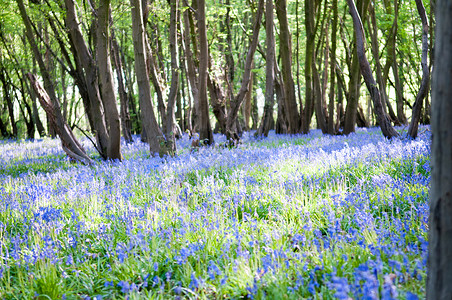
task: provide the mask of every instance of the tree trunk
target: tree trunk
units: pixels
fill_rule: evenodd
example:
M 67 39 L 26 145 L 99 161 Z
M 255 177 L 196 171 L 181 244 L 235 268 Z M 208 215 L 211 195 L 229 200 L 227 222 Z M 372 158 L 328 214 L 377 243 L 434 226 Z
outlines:
M 429 27 L 425 10 L 424 6 L 421 0 L 416 0 L 416 4 L 418 12 L 422 21 L 423 28 L 422 41 L 422 56 L 421 60 L 422 70 L 422 79 L 419 91 L 418 90 L 412 112 L 412 116 L 409 128 L 407 134 L 413 139 L 417 137 L 418 130 L 418 126 L 421 116 L 422 107 L 423 101 L 426 96 L 428 92 L 429 80 L 430 75 L 428 66 L 427 62 L 428 48 L 428 35 Z
M 155 93 L 157 97 L 157 108 L 161 118 L 162 122 L 163 129 L 166 125 L 166 111 L 167 109 L 164 100 L 164 95 L 166 94 L 165 89 L 165 85 L 162 83 L 167 79 L 160 74 L 162 73 L 160 70 L 152 49 L 149 42 L 145 31 L 144 35 L 145 43 L 147 70 L 154 88 Z M 146 23 L 143 19 L 144 24 Z
M 99 0 L 97 31 L 97 37 L 96 35 L 97 49 L 96 53 L 99 72 L 99 78 L 100 82 L 101 96 L 105 110 L 105 117 L 108 128 L 108 134 L 107 159 L 122 159 L 120 139 L 121 135 L 119 114 L 117 108 L 115 90 L 113 84 L 113 80 L 111 64 L 111 55 L 109 38 L 110 0 Z
M 194 106 L 189 108 L 188 118 L 187 122 L 187 127 L 192 134 L 197 129 L 193 129 L 192 122 L 197 123 L 196 117 L 199 110 L 199 80 L 196 69 L 194 56 L 197 50 L 196 43 L 191 43 L 191 30 L 190 24 L 191 16 L 189 10 L 184 10 L 184 32 L 183 36 L 185 57 L 187 73 L 187 77 L 191 92 Z M 194 50 L 193 52 L 191 49 L 191 44 Z
M 251 109 L 252 104 L 253 92 L 253 88 L 255 79 L 255 75 L 253 71 L 251 74 L 249 85 L 248 92 L 245 97 L 245 102 L 243 108 L 244 121 L 245 125 L 245 130 L 248 131 L 250 130 Z M 252 69 L 256 68 L 255 67 L 253 61 Z
M 289 129 L 289 133 L 295 134 L 300 132 L 301 122 L 297 106 L 294 82 L 292 74 L 292 50 L 291 39 L 287 15 L 287 5 L 286 0 L 276 0 L 275 3 L 277 16 L 280 26 L 280 32 L 279 36 L 280 42 L 281 69 L 283 80 L 286 106 L 288 111 Z
M 69 157 L 85 164 L 92 164 L 93 162 L 79 142 L 78 142 L 70 128 L 64 120 L 58 102 L 52 101 L 48 94 L 41 86 L 33 74 L 29 73 L 26 75 L 30 81 L 31 85 L 35 92 L 52 125 L 50 126 L 55 129 L 56 133 L 60 137 L 63 149 Z
M 312 69 L 314 97 L 314 110 L 315 108 L 317 126 L 321 129 L 323 134 L 327 134 L 327 128 L 326 115 L 324 110 L 322 89 L 320 80 L 320 76 L 317 68 L 314 55 L 312 58 L 313 60 L 311 65 Z
M 274 97 L 275 67 L 275 37 L 273 29 L 274 23 L 273 4 L 273 0 L 266 0 L 265 16 L 266 24 L 266 79 L 265 98 L 265 102 L 263 114 L 261 124 L 257 132 L 258 137 L 262 135 L 267 136 L 271 127 L 272 123 L 274 123 L 273 116 Z
M 228 112 L 228 116 L 226 128 L 227 128 L 226 136 L 229 141 L 236 141 L 240 138 L 237 133 L 237 129 L 234 127 L 236 123 L 238 113 L 241 106 L 244 100 L 245 96 L 249 89 L 249 84 L 251 76 L 253 58 L 258 44 L 259 33 L 262 16 L 264 8 L 264 0 L 259 0 L 258 6 L 255 17 L 253 28 L 253 33 L 252 37 L 246 58 L 242 80 L 241 86 L 239 91 L 237 95 L 231 100 L 231 107 Z
M 66 25 L 71 42 L 73 44 L 74 56 L 75 61 L 80 64 L 84 71 L 84 83 L 86 88 L 90 103 L 91 112 L 86 112 L 92 114 L 94 129 L 97 140 L 97 147 L 102 157 L 107 159 L 107 152 L 109 141 L 107 126 L 105 122 L 105 114 L 99 89 L 98 76 L 98 70 L 94 59 L 86 43 L 81 31 L 78 18 L 76 14 L 74 0 L 65 0 L 66 10 Z
M 206 26 L 205 0 L 197 0 L 197 14 L 199 37 L 199 90 L 199 98 L 198 123 L 200 140 L 205 144 L 210 145 L 214 143 L 213 134 L 210 122 L 208 101 L 207 96 L 207 81 L 208 73 L 207 75 L 209 57 L 208 50 L 208 46 Z
M 259 121 L 258 104 L 258 100 L 257 93 L 255 93 L 254 92 L 253 97 L 251 112 L 251 116 L 253 124 L 252 126 L 252 130 L 257 130 L 259 125 Z M 253 90 L 256 90 L 257 88 L 257 80 L 254 80 L 253 83 Z
M 53 84 L 41 54 L 34 39 L 31 25 L 24 5 L 23 0 L 16 0 L 23 21 L 26 29 L 26 36 L 39 67 L 44 83 L 45 89 L 43 89 L 32 74 L 26 74 L 41 104 L 45 110 L 51 123 L 51 127 L 55 130 L 60 137 L 62 144 L 63 150 L 72 158 L 86 164 L 91 164 L 92 160 L 88 156 L 83 148 L 77 140 L 69 127 L 65 122 L 62 115 L 58 100 L 57 100 Z
M 217 120 L 220 130 L 222 134 L 226 134 L 227 113 L 226 112 L 226 97 L 222 88 L 217 81 L 213 79 L 209 72 L 207 82 L 209 91 L 210 101 L 212 108 L 214 114 Z
M 179 0 L 171 0 L 170 3 L 171 10 L 170 17 L 169 44 L 171 59 L 171 82 L 166 111 L 166 124 L 164 124 L 164 132 L 166 139 L 166 146 L 169 152 L 173 154 L 176 152 L 176 144 L 175 140 L 176 132 L 175 108 L 177 96 L 179 92 L 179 60 L 177 38 L 177 28 L 179 25 Z
M 119 47 L 116 37 L 114 33 L 113 28 L 111 28 L 111 51 L 113 58 L 114 67 L 116 71 L 118 86 L 118 91 L 120 102 L 120 115 L 122 133 L 126 143 L 133 143 L 132 132 L 132 126 L 130 118 L 129 107 L 129 100 L 128 95 L 126 91 L 123 74 L 123 64 Z
M 274 88 L 277 100 L 278 107 L 277 120 L 275 126 L 274 123 L 273 115 L 270 119 L 271 122 L 270 129 L 275 129 L 276 134 L 288 134 L 288 129 L 287 110 L 285 104 L 285 94 L 284 87 L 282 83 L 281 74 L 278 67 L 276 60 L 275 62 L 275 75 Z
M 336 59 L 337 37 L 337 27 L 338 13 L 337 0 L 333 0 L 332 6 L 333 14 L 332 28 L 331 37 L 331 52 L 330 75 L 330 80 L 329 101 L 329 105 L 328 112 L 329 110 L 328 125 L 328 133 L 331 135 L 335 134 L 334 111 L 335 92 L 336 66 Z
M 375 61 L 376 69 L 376 75 L 380 92 L 380 97 L 383 107 L 386 113 L 385 107 L 388 107 L 391 119 L 398 125 L 401 125 L 391 106 L 386 91 L 386 83 L 384 82 L 381 64 L 380 62 L 378 40 L 378 30 L 376 20 L 375 12 L 375 8 L 371 4 L 370 11 L 370 23 L 368 23 L 368 27 L 371 38 L 372 54 Z
M 452 212 L 452 94 L 452 30 L 452 2 L 447 0 L 436 0 L 436 40 L 434 56 L 439 63 L 433 68 L 432 89 L 432 115 L 431 122 L 432 136 L 431 163 L 432 167 L 431 178 L 428 250 L 427 273 L 427 299 L 450 299 L 452 292 L 452 224 L 451 220 Z
M 0 71 L 0 81 L 2 82 L 4 94 L 4 99 L 6 99 L 10 121 L 11 126 L 12 130 L 12 135 L 13 139 L 18 137 L 18 132 L 14 114 L 14 107 L 12 99 L 9 90 L 9 85 L 4 75 L 4 70 L 2 65 L 2 69 Z
M 373 77 L 371 69 L 368 61 L 365 55 L 364 42 L 364 31 L 363 26 L 354 2 L 351 0 L 347 0 L 350 9 L 350 13 L 352 17 L 355 31 L 356 42 L 356 46 L 359 62 L 360 67 L 363 77 L 372 99 L 376 116 L 381 128 L 382 132 L 385 137 L 390 138 L 399 136 L 398 132 L 393 128 L 388 117 L 384 112 L 380 98 L 380 93 L 378 89 L 377 85 Z
M 398 122 L 401 124 L 406 124 L 407 120 L 403 108 L 404 104 L 403 95 L 403 86 L 400 82 L 400 79 L 398 67 L 395 46 L 392 50 L 393 52 L 393 63 L 392 67 L 394 75 L 396 87 L 396 98 L 397 114 Z M 399 0 L 395 0 L 394 3 L 395 10 L 394 15 L 395 16 L 394 25 L 393 35 L 394 43 L 395 45 L 395 41 L 397 34 L 398 26 L 399 4 Z
M 32 109 L 27 100 L 27 94 L 29 95 L 30 94 L 30 90 L 26 90 L 26 86 L 28 89 L 28 85 L 22 80 L 21 79 L 20 86 L 20 93 L 22 97 L 22 102 L 28 115 L 28 120 L 25 113 L 25 112 L 20 104 L 19 106 L 22 114 L 27 128 L 27 138 L 32 139 L 33 141 L 35 134 L 35 127 Z M 26 75 L 23 73 L 22 71 L 22 75 Z M 22 76 L 23 79 L 26 76 Z
M 302 119 L 302 132 L 306 134 L 309 132 L 311 120 L 312 112 L 311 108 L 314 102 L 313 82 L 312 73 L 312 64 L 314 55 L 315 45 L 315 24 L 314 20 L 315 14 L 315 1 L 305 1 L 305 17 L 306 39 L 305 70 L 304 68 L 305 82 L 305 100 L 304 115 Z
M 5 138 L 9 138 L 10 136 L 10 134 L 7 129 L 7 126 L 3 121 L 0 115 L 0 137 Z
M 164 136 L 158 125 L 151 99 L 151 93 L 149 81 L 149 74 L 146 67 L 147 65 L 146 59 L 145 40 L 142 7 L 142 0 L 130 0 L 131 7 L 132 23 L 133 39 L 135 62 L 135 73 L 136 73 L 141 111 L 141 115 L 143 128 L 146 132 L 147 141 L 150 147 L 150 151 L 152 155 L 160 152 L 160 139 Z
M 344 126 L 343 133 L 347 135 L 355 131 L 355 127 L 357 114 L 358 103 L 360 91 L 360 79 L 361 75 L 356 47 L 354 47 L 352 61 L 350 71 L 349 87 L 348 91 L 347 103 L 345 109 Z
M 30 96 L 32 100 L 32 106 L 34 123 L 36 124 L 36 128 L 38 132 L 40 137 L 45 137 L 46 133 L 45 134 L 45 129 L 43 125 L 39 116 L 38 108 L 36 102 L 37 98 L 36 95 L 31 87 L 29 87 L 30 92 Z

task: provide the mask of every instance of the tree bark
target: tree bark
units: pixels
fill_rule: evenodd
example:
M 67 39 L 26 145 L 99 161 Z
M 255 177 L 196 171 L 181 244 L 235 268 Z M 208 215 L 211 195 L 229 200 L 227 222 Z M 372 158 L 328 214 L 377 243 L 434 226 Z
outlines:
M 199 57 L 199 98 L 198 123 L 200 140 L 205 144 L 210 145 L 214 143 L 213 134 L 210 122 L 208 101 L 207 96 L 207 83 L 208 73 L 207 75 L 209 57 L 208 50 L 208 46 L 206 26 L 205 0 L 197 0 L 197 14 L 199 37 L 199 50 L 200 48 Z
M 109 38 L 110 4 L 110 0 L 99 0 L 97 30 L 97 34 L 96 38 L 97 48 L 96 54 L 99 71 L 99 78 L 100 82 L 101 96 L 105 110 L 105 118 L 108 129 L 108 134 L 107 159 L 122 159 L 120 139 L 121 135 L 119 113 L 117 107 L 115 90 L 113 84 L 113 80 L 111 64 L 111 55 Z
M 264 0 L 259 0 L 258 6 L 255 17 L 253 28 L 253 33 L 252 37 L 246 58 L 242 80 L 241 86 L 239 91 L 237 95 L 231 100 L 231 107 L 228 112 L 228 116 L 226 128 L 226 136 L 229 141 L 236 141 L 240 138 L 237 133 L 237 129 L 234 127 L 236 123 L 238 112 L 244 100 L 245 96 L 249 89 L 249 84 L 251 76 L 252 63 L 254 58 L 254 56 L 258 43 L 259 33 L 262 16 L 264 8 Z
M 375 12 L 375 8 L 371 4 L 370 11 L 370 24 L 368 23 L 369 32 L 371 37 L 372 54 L 375 61 L 376 69 L 376 75 L 379 88 L 380 92 L 380 97 L 382 104 L 383 108 L 386 113 L 386 106 L 388 107 L 390 116 L 393 121 L 398 125 L 401 125 L 391 106 L 386 91 L 386 83 L 384 82 L 381 64 L 380 61 L 378 39 L 378 30 L 376 20 Z
M 43 89 L 32 74 L 26 74 L 41 104 L 45 110 L 52 125 L 51 126 L 61 138 L 63 150 L 72 158 L 86 164 L 91 164 L 92 160 L 88 156 L 83 148 L 77 140 L 69 127 L 65 122 L 63 118 L 58 100 L 56 96 L 53 84 L 50 78 L 50 75 L 45 65 L 42 55 L 39 50 L 33 36 L 32 27 L 27 15 L 23 0 L 16 0 L 23 21 L 26 29 L 26 36 L 39 67 L 44 83 L 45 90 Z
M 305 79 L 305 98 L 304 115 L 302 119 L 302 132 L 306 134 L 309 133 L 312 114 L 312 108 L 314 101 L 313 81 L 312 74 L 312 64 L 314 55 L 315 47 L 315 1 L 305 1 L 305 17 L 306 39 L 305 67 L 304 71 Z
M 452 292 L 452 200 L 452 91 L 452 30 L 452 2 L 447 0 L 436 0 L 436 40 L 434 56 L 439 63 L 433 68 L 432 89 L 432 112 L 431 123 L 432 137 L 431 162 L 432 168 L 431 177 L 429 227 L 427 273 L 427 299 L 450 299 Z
M 9 85 L 4 75 L 4 70 L 2 65 L 2 69 L 0 71 L 0 81 L 2 82 L 4 94 L 4 99 L 6 99 L 8 111 L 8 113 L 12 130 L 12 137 L 17 138 L 18 134 L 18 132 L 14 114 L 14 107 L 12 99 L 9 90 Z
M 84 80 L 90 103 L 91 112 L 93 120 L 94 130 L 96 134 L 97 142 L 97 147 L 102 157 L 107 158 L 109 139 L 107 127 L 105 120 L 105 114 L 99 89 L 98 74 L 97 67 L 94 59 L 82 34 L 75 8 L 74 0 L 65 0 L 66 10 L 66 25 L 71 42 L 74 47 L 74 58 L 82 67 L 84 71 Z
M 222 88 L 218 81 L 213 79 L 210 73 L 208 75 L 207 82 L 209 93 L 210 99 L 210 103 L 212 107 L 213 112 L 217 120 L 220 130 L 222 134 L 226 134 L 227 113 L 226 110 L 226 97 Z
M 329 105 L 328 112 L 329 110 L 328 125 L 328 133 L 331 135 L 335 134 L 334 111 L 335 94 L 336 64 L 336 59 L 337 37 L 337 27 L 338 13 L 337 0 L 333 0 L 332 6 L 333 14 L 332 26 L 331 37 L 331 52 L 330 75 L 330 80 L 329 101 Z
M 292 50 L 291 39 L 287 15 L 287 5 L 286 0 L 276 0 L 275 3 L 277 16 L 280 26 L 280 32 L 279 36 L 280 42 L 281 69 L 283 80 L 286 106 L 288 111 L 289 133 L 295 134 L 300 132 L 301 121 L 297 106 L 294 82 L 292 74 Z
M 347 0 L 350 9 L 350 13 L 352 17 L 355 31 L 356 42 L 356 46 L 360 68 L 365 82 L 371 96 L 373 103 L 375 112 L 383 134 L 385 137 L 390 138 L 399 136 L 398 132 L 393 128 L 388 117 L 384 112 L 380 98 L 380 93 L 378 89 L 377 84 L 374 79 L 372 73 L 369 63 L 365 55 L 364 42 L 364 31 L 363 26 L 354 2 L 353 0 Z
M 191 43 L 190 14 L 188 9 L 184 11 L 184 25 L 183 42 L 185 58 L 187 74 L 188 83 L 190 88 L 194 106 L 189 108 L 188 109 L 187 128 L 192 134 L 194 130 L 192 126 L 192 118 L 196 121 L 196 115 L 199 108 L 199 79 L 197 75 L 196 68 L 194 60 L 194 53 L 191 49 Z M 196 44 L 193 43 L 193 47 L 196 51 Z
M 142 9 L 142 0 L 130 0 L 131 8 L 133 39 L 135 62 L 135 71 L 138 85 L 139 99 L 141 110 L 141 115 L 143 127 L 146 132 L 147 140 L 149 144 L 151 154 L 154 155 L 160 152 L 160 142 L 159 140 L 164 136 L 158 125 L 151 99 L 151 93 L 149 81 L 149 74 L 147 70 L 144 29 Z
M 253 124 L 252 126 L 252 130 L 257 130 L 259 125 L 259 121 L 258 104 L 258 98 L 256 92 L 255 94 L 254 92 L 253 97 L 251 112 L 251 116 Z M 257 88 L 257 80 L 254 80 L 253 83 L 253 90 L 256 90 Z
M 355 127 L 357 114 L 358 103 L 360 91 L 360 87 L 361 83 L 360 81 L 361 73 L 359 66 L 357 51 L 355 46 L 353 50 L 353 54 L 352 61 L 350 69 L 350 73 L 349 86 L 347 97 L 346 96 L 347 102 L 345 109 L 344 126 L 343 133 L 347 135 L 355 131 Z
M 275 60 L 275 75 L 274 88 L 277 100 L 278 107 L 276 125 L 272 116 L 270 119 L 271 124 L 269 129 L 275 129 L 275 134 L 287 134 L 288 130 L 287 109 L 285 105 L 285 94 L 284 87 L 282 83 L 281 74 L 280 70 L 279 70 L 277 62 Z
M 248 131 L 250 130 L 251 109 L 252 104 L 253 92 L 253 88 L 255 79 L 255 75 L 252 71 L 249 84 L 249 88 L 248 92 L 245 97 L 245 102 L 243 106 L 243 112 L 245 126 L 245 130 Z M 252 69 L 254 69 L 254 61 L 253 64 Z
M 274 123 L 273 116 L 274 97 L 275 67 L 275 37 L 273 29 L 274 24 L 273 1 L 271 0 L 266 0 L 265 16 L 266 24 L 266 79 L 265 98 L 265 102 L 263 114 L 261 124 L 257 132 L 257 136 L 268 136 L 269 131 L 271 127 L 272 123 Z
M 312 69 L 314 97 L 314 108 L 316 116 L 316 120 L 318 128 L 320 128 L 323 134 L 327 134 L 327 127 L 326 114 L 324 110 L 324 97 L 321 84 L 320 77 L 315 60 L 314 55 L 312 58 L 313 60 L 311 65 Z
M 176 144 L 175 140 L 176 132 L 175 108 L 177 96 L 179 92 L 179 83 L 180 79 L 179 74 L 179 60 L 177 38 L 177 28 L 179 25 L 179 0 L 170 0 L 170 17 L 169 44 L 171 59 L 171 82 L 166 111 L 166 124 L 164 124 L 164 132 L 166 139 L 166 147 L 170 153 L 176 153 Z
M 426 96 L 428 92 L 429 83 L 429 79 L 430 75 L 427 61 L 428 51 L 428 37 L 429 27 L 425 10 L 422 0 L 416 0 L 416 6 L 422 22 L 422 56 L 421 60 L 422 72 L 422 79 L 420 87 L 418 92 L 416 98 L 412 111 L 412 116 L 409 128 L 407 134 L 413 139 L 417 137 L 418 130 L 418 126 L 421 116 L 423 101 Z
M 127 144 L 133 142 L 132 133 L 132 126 L 130 118 L 129 107 L 129 97 L 126 90 L 123 73 L 123 64 L 121 56 L 120 48 L 115 35 L 113 29 L 111 29 L 111 51 L 113 58 L 114 65 L 116 72 L 118 84 L 118 91 L 120 102 L 120 114 L 122 134 Z
M 403 92 L 403 86 L 400 82 L 399 70 L 397 60 L 395 47 L 392 48 L 393 54 L 393 63 L 392 67 L 394 75 L 396 86 L 396 95 L 397 117 L 400 124 L 406 124 L 407 122 L 403 107 L 404 107 Z M 398 26 L 399 4 L 399 0 L 394 0 L 394 6 L 395 10 L 394 15 L 395 16 L 393 34 L 394 46 L 397 34 Z
M 92 164 L 93 162 L 84 149 L 75 137 L 72 131 L 63 118 L 58 102 L 52 101 L 48 94 L 41 86 L 33 74 L 29 73 L 27 75 L 32 87 L 37 95 L 38 99 L 46 113 L 51 124 L 52 128 L 54 128 L 61 141 L 63 149 L 69 157 L 85 164 Z
M 7 138 L 11 137 L 10 136 L 10 134 L 7 129 L 7 126 L 3 121 L 0 115 L 0 137 Z

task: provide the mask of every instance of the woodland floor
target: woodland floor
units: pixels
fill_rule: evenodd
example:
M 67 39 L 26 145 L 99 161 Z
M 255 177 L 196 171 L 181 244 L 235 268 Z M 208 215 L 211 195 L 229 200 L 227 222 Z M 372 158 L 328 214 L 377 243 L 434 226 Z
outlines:
M 427 127 L 420 127 L 420 138 L 386 140 L 378 129 L 361 129 L 349 136 L 325 136 L 315 130 L 307 135 L 291 136 L 270 134 L 269 138 L 257 139 L 246 133 L 242 144 L 232 149 L 216 146 L 191 152 L 187 135 L 178 141 L 177 157 L 150 158 L 147 146 L 139 141 L 122 145 L 124 162 L 96 162 L 92 167 L 72 163 L 65 157 L 58 140 L 16 141 L 0 141 L 0 299 L 175 299 L 179 298 L 204 299 L 246 298 L 265 299 L 350 299 L 423 299 L 426 274 L 428 201 L 430 174 L 430 133 Z M 83 141 L 93 158 L 97 156 L 88 141 Z M 216 135 L 217 146 L 224 141 L 224 137 Z

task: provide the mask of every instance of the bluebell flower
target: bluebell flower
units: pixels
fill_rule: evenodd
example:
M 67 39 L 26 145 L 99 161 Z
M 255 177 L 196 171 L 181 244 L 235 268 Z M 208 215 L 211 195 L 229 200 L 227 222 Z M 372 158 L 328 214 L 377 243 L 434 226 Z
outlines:
M 406 299 L 409 300 L 418 300 L 419 298 L 419 297 L 411 292 L 407 291 L 405 297 L 406 295 Z

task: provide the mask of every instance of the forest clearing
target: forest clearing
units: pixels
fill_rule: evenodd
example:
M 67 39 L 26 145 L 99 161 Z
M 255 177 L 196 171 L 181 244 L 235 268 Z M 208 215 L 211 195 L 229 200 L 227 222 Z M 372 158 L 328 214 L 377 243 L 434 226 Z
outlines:
M 122 145 L 124 157 L 122 162 L 106 162 L 98 159 L 90 166 L 71 163 L 54 139 L 20 142 L 0 141 L 0 260 L 0 298 L 29 299 L 206 299 L 244 298 L 255 299 L 345 299 L 354 298 L 377 299 L 423 299 L 426 278 L 428 199 L 430 176 L 430 127 L 421 127 L 418 139 L 385 139 L 378 128 L 360 130 L 348 136 L 328 136 L 315 129 L 307 135 L 276 135 L 272 131 L 265 140 L 246 133 L 236 148 L 211 147 L 190 151 L 190 139 L 185 135 L 179 140 L 177 157 L 150 157 L 146 144 L 139 141 Z M 88 140 L 81 139 L 90 155 L 96 152 Z M 217 142 L 225 141 L 225 136 L 215 135 Z

